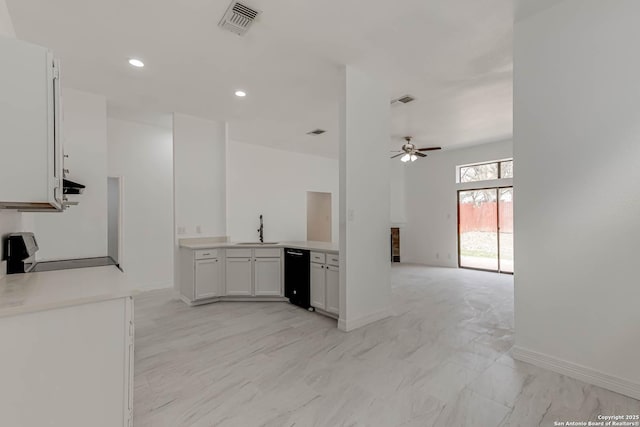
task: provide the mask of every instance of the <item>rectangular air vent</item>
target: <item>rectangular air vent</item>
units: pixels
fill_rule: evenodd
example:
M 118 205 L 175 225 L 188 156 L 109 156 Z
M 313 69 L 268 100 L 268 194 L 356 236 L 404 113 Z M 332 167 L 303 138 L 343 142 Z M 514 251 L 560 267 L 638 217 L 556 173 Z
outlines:
M 401 103 L 406 104 L 415 101 L 415 99 L 413 96 L 409 95 L 404 95 L 404 96 L 394 99 L 391 102 L 392 105 L 397 103 Z
M 309 135 L 320 135 L 326 132 L 325 130 L 320 129 L 316 129 L 307 133 Z
M 242 36 L 246 33 L 253 22 L 260 12 L 249 7 L 237 1 L 233 1 L 228 8 L 218 25 L 222 28 Z

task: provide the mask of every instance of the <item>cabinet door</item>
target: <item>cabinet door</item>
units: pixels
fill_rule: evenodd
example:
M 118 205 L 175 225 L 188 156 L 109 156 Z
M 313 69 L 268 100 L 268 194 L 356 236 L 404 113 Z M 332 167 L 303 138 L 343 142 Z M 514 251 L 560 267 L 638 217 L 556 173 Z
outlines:
M 203 259 L 195 261 L 195 286 L 196 284 L 195 295 L 196 299 L 202 299 L 220 296 L 220 268 L 218 259 Z
M 321 264 L 311 263 L 310 288 L 310 306 L 324 310 L 325 310 L 325 284 L 326 280 L 325 269 L 325 265 Z
M 339 268 L 334 266 L 327 266 L 325 271 L 326 277 L 326 311 L 335 314 L 339 314 Z
M 255 261 L 254 272 L 255 294 L 257 296 L 282 296 L 281 258 L 277 258 L 256 258 Z
M 233 296 L 252 296 L 252 281 L 253 277 L 252 272 L 252 263 L 251 258 L 226 258 L 226 295 Z
M 32 207 L 44 210 L 62 209 L 62 160 L 61 141 L 54 139 L 60 136 L 59 130 L 54 124 L 59 123 L 60 113 L 56 108 L 59 91 L 55 90 L 57 86 L 53 56 L 47 49 L 12 38 L 0 37 L 0 57 L 2 57 L 2 77 L 0 81 L 0 93 L 3 100 L 0 104 L 0 128 L 3 154 L 0 158 L 0 181 L 7 184 L 0 185 L 0 202 L 8 202 L 6 206 L 27 207 L 20 202 L 40 204 Z

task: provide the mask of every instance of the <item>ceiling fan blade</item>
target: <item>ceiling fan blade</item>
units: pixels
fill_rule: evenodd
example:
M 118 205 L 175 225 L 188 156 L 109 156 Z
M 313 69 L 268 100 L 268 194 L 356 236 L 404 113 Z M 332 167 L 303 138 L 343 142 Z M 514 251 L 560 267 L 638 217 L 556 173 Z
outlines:
M 415 152 L 414 154 L 420 157 L 427 157 L 427 155 L 419 152 Z
M 393 159 L 396 158 L 405 154 L 403 151 L 402 153 L 400 153 L 389 158 Z
M 416 151 L 428 151 L 441 150 L 441 147 L 429 147 L 427 148 L 421 148 Z

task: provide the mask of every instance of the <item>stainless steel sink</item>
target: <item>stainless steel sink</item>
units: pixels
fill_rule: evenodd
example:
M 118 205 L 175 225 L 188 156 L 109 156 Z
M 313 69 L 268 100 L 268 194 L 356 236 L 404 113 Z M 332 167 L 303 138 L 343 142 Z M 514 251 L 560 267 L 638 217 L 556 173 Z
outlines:
M 271 245 L 276 245 L 280 243 L 278 242 L 243 242 L 239 243 L 236 243 L 236 245 L 258 246 Z

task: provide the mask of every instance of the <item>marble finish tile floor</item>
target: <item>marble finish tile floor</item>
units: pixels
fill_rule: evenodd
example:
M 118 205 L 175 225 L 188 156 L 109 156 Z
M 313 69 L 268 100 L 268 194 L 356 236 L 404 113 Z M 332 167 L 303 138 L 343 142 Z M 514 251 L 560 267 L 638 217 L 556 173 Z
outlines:
M 588 421 L 600 414 L 640 414 L 639 401 L 511 359 L 509 351 L 513 343 L 513 276 L 473 271 L 402 265 L 392 268 L 393 306 L 395 316 L 349 333 L 338 331 L 334 320 L 298 308 L 287 303 L 220 303 L 190 308 L 167 291 L 154 291 L 136 296 L 136 334 L 134 420 L 135 427 L 247 427 L 340 426 L 359 427 L 552 426 L 556 420 Z

